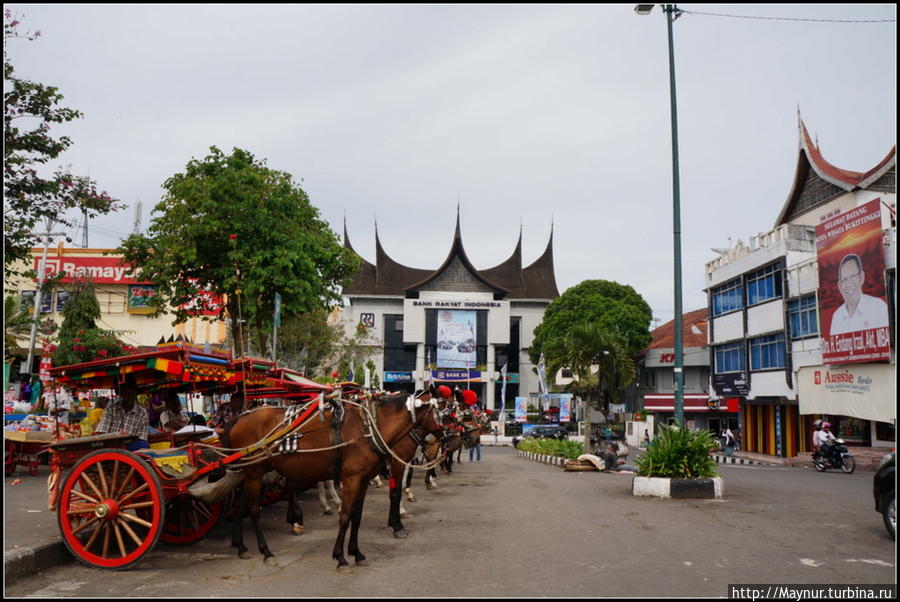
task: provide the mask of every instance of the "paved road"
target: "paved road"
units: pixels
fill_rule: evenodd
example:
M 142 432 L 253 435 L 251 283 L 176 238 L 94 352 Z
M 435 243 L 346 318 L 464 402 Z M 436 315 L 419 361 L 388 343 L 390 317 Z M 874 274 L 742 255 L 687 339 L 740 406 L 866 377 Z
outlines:
M 280 563 L 273 568 L 262 563 L 261 557 L 241 561 L 229 547 L 229 525 L 221 525 L 205 540 L 183 548 L 160 544 L 137 568 L 122 572 L 98 571 L 76 563 L 51 569 L 7 586 L 6 596 L 148 597 L 203 596 L 230 597 L 328 596 L 429 597 L 541 597 L 726 596 L 728 583 L 895 583 L 895 543 L 887 537 L 871 502 L 871 473 L 819 473 L 801 468 L 720 466 L 727 497 L 721 501 L 632 498 L 630 476 L 595 473 L 566 473 L 557 468 L 517 457 L 511 448 L 485 448 L 482 463 L 463 463 L 453 475 L 440 477 L 440 490 L 428 492 L 418 483 L 419 502 L 405 506 L 414 515 L 405 522 L 413 534 L 406 540 L 393 540 L 386 525 L 387 489 L 370 489 L 359 544 L 371 563 L 350 575 L 338 574 L 329 554 L 336 534 L 336 517 L 320 515 L 311 493 L 304 495 L 307 533 L 297 538 L 287 533 L 282 502 L 264 511 L 265 534 Z M 252 551 L 256 550 L 249 522 L 244 531 Z

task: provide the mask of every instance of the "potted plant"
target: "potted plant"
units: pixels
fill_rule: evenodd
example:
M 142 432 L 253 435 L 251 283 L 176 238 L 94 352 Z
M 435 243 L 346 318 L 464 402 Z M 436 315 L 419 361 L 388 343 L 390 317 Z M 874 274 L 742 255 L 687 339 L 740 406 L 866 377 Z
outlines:
M 659 435 L 648 449 L 637 461 L 637 472 L 633 482 L 633 495 L 681 498 L 721 498 L 724 490 L 721 477 L 716 474 L 716 463 L 708 454 L 715 444 L 708 431 L 689 431 L 675 426 L 667 427 L 663 426 Z

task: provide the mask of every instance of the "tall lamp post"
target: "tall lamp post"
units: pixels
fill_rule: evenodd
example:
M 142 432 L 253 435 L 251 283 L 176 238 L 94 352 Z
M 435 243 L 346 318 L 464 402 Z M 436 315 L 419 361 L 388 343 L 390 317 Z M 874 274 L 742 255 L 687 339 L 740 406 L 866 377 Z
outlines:
M 682 312 L 681 234 L 680 215 L 680 199 L 676 97 L 673 34 L 673 22 L 682 14 L 675 4 L 662 4 L 662 9 L 666 16 L 668 35 L 670 95 L 672 143 L 673 181 L 673 227 L 674 249 L 674 326 L 675 334 L 674 347 L 675 363 L 674 372 L 675 392 L 674 399 L 675 421 L 681 428 L 684 424 L 683 396 L 684 394 Z M 654 4 L 637 4 L 634 10 L 640 15 L 649 15 Z

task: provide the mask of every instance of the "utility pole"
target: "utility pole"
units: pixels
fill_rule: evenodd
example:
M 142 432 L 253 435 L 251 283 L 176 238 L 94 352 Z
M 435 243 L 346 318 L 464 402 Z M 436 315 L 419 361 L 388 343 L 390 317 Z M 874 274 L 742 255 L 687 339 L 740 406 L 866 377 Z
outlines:
M 40 307 L 42 295 L 42 289 L 45 279 L 46 263 L 51 237 L 61 236 L 65 236 L 67 233 L 51 232 L 52 228 L 55 224 L 53 218 L 47 218 L 46 227 L 46 232 L 42 233 L 31 233 L 37 236 L 44 236 L 44 245 L 42 257 L 39 266 L 37 277 L 37 290 L 35 295 L 27 363 L 22 365 L 20 370 L 20 374 L 32 375 L 32 366 L 34 355 L 34 350 L 36 341 L 37 329 L 40 313 Z

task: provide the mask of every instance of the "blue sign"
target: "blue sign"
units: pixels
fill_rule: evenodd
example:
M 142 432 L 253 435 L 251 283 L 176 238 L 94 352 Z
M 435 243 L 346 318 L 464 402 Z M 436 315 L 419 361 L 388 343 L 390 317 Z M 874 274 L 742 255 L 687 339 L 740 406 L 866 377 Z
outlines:
M 435 381 L 481 381 L 481 372 L 473 370 L 455 370 L 440 369 L 431 371 Z
M 383 382 L 402 382 L 404 383 L 413 382 L 413 376 L 411 371 L 385 371 Z

